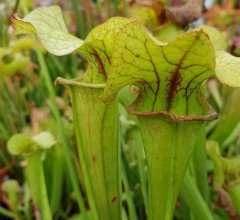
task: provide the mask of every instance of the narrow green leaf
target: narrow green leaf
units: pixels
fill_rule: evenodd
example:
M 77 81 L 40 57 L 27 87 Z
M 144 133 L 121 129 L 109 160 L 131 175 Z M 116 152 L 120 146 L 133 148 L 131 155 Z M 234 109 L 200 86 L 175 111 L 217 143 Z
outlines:
M 240 87 L 240 58 L 236 57 L 233 56 L 226 52 L 222 51 L 217 51 L 216 54 L 216 76 L 219 80 L 222 83 L 231 87 Z
M 13 219 L 18 217 L 16 213 L 12 212 L 7 209 L 3 208 L 5 207 L 0 206 L 0 214 L 9 218 L 13 218 Z
M 214 219 L 208 206 L 208 205 L 203 199 L 193 179 L 188 171 L 187 171 L 183 180 L 182 187 L 180 193 L 180 194 L 185 202 L 187 204 L 197 220 L 203 220 L 201 219 L 210 220 L 214 220 Z
M 206 138 L 206 131 L 205 133 L 206 128 L 206 124 L 204 124 L 199 132 L 198 136 L 195 143 L 191 162 L 192 168 L 191 166 L 193 172 L 192 173 L 194 180 L 196 180 L 196 184 L 202 197 L 206 203 L 206 204 L 210 204 L 209 189 L 207 174 L 206 162 L 207 158 L 205 146 Z
M 226 102 L 222 111 L 219 116 L 219 121 L 216 127 L 210 135 L 210 139 L 217 141 L 220 145 L 221 147 L 228 146 L 222 143 L 226 142 L 225 141 L 229 136 L 230 135 L 234 134 L 234 129 L 236 127 L 240 120 L 240 110 L 239 112 L 240 104 L 239 100 L 240 92 L 240 88 L 235 88 L 231 93 L 228 98 Z M 239 133 L 237 132 L 239 131 L 235 132 L 235 133 Z

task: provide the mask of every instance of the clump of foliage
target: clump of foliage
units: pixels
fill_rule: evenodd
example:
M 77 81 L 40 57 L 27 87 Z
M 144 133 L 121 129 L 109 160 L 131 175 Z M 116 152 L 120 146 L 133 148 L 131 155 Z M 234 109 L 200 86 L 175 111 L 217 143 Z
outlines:
M 220 152 L 208 144 L 207 149 L 210 160 L 206 158 L 205 145 L 206 137 L 218 141 L 222 150 L 227 149 L 228 155 L 235 155 L 236 145 L 232 145 L 236 139 L 239 125 L 233 117 L 238 89 L 230 90 L 223 86 L 220 97 L 219 84 L 212 78 L 216 77 L 220 82 L 232 87 L 240 87 L 239 59 L 225 52 L 226 45 L 221 34 L 215 29 L 208 26 L 204 26 L 185 32 L 178 27 L 186 25 L 189 21 L 184 19 L 180 22 L 181 14 L 196 3 L 200 7 L 202 1 L 191 1 L 181 7 L 168 7 L 160 3 L 144 6 L 136 2 L 129 9 L 137 17 L 143 13 L 143 19 L 154 32 L 155 38 L 140 21 L 132 18 L 113 18 L 94 28 L 84 40 L 69 34 L 59 7 L 38 8 L 22 19 L 15 15 L 11 19 L 16 34 L 34 34 L 47 51 L 58 56 L 66 55 L 74 52 L 73 56 L 80 58 L 83 66 L 87 63 L 87 67 L 84 73 L 74 75 L 74 79 L 57 78 L 56 84 L 65 86 L 70 91 L 77 144 L 78 159 L 74 148 L 70 150 L 68 138 L 73 134 L 67 132 L 72 119 L 66 115 L 67 105 L 56 99 L 45 60 L 37 42 L 33 39 L 42 75 L 46 81 L 46 87 L 50 95 L 50 108 L 56 121 L 50 117 L 43 127 L 59 136 L 60 144 L 44 154 L 35 147 L 44 144 L 26 135 L 14 136 L 9 142 L 10 153 L 18 144 L 12 140 L 19 136 L 28 141 L 27 148 L 34 146 L 34 152 L 24 155 L 24 160 L 28 162 L 26 176 L 29 180 L 32 202 L 36 208 L 34 215 L 39 215 L 46 219 L 66 217 L 77 213 L 73 205 L 68 206 L 68 212 L 62 214 L 56 210 L 60 207 L 61 195 L 57 196 L 57 181 L 59 180 L 68 187 L 65 192 L 75 191 L 73 197 L 80 211 L 76 218 L 87 219 L 160 219 L 170 220 L 174 216 L 178 219 L 188 219 L 202 217 L 206 219 L 225 219 L 225 209 L 228 215 L 234 218 L 239 214 L 238 181 L 238 162 L 222 157 Z M 210 194 L 206 172 L 212 173 L 214 168 L 214 184 L 213 191 L 220 199 L 225 189 L 230 197 L 229 207 L 225 207 Z M 19 190 L 6 194 L 12 205 L 11 212 L 5 209 L 0 209 L 5 215 L 22 218 L 22 214 L 17 204 Z M 40 170 L 41 185 L 35 184 L 33 166 Z M 58 153 L 55 169 L 61 164 L 56 174 L 51 169 L 52 160 Z M 51 71 L 56 67 L 63 73 L 61 66 L 57 59 L 47 55 L 56 64 Z M 31 217 L 27 200 L 24 206 L 24 216 Z M 193 20 L 200 16 L 201 7 L 196 8 L 196 13 L 191 16 Z M 220 111 L 220 119 L 216 122 L 208 122 L 217 119 L 216 111 Z M 211 77 L 207 85 L 210 93 L 206 93 L 205 83 Z M 214 210 L 209 207 L 212 202 L 218 207 Z M 225 122 L 230 130 L 223 132 Z M 71 185 L 64 181 L 64 177 L 70 180 Z M 70 174 L 63 169 L 65 163 Z M 76 166 L 79 170 L 80 176 L 75 171 Z M 48 178 L 48 172 L 55 178 Z M 164 22 L 164 27 L 156 28 Z M 49 182 L 55 184 L 51 189 Z M 215 110 L 210 106 L 209 101 L 214 106 Z M 42 154 L 47 158 L 42 161 Z M 233 212 L 228 211 L 231 205 Z M 121 193 L 121 177 L 123 189 Z M 175 207 L 176 201 L 180 206 Z M 167 37 L 170 30 L 171 36 Z M 229 103 L 224 108 L 224 103 Z M 78 18 L 78 24 L 82 21 Z M 74 141 L 70 142 L 74 147 Z

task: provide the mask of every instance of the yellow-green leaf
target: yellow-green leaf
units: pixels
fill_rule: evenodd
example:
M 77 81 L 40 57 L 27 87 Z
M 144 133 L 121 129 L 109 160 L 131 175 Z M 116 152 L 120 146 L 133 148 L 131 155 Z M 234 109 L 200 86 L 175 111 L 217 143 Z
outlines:
M 79 39 L 68 33 L 60 8 L 57 6 L 53 6 L 49 7 L 36 9 L 29 14 L 23 19 L 16 16 L 12 16 L 12 23 L 16 34 L 33 34 L 37 36 L 40 42 L 47 51 L 56 55 L 66 55 L 78 49 L 79 52 L 85 55 L 89 62 L 89 65 L 83 80 L 82 81 L 86 83 L 103 83 L 107 78 L 111 58 L 114 39 L 117 34 L 126 24 L 130 23 L 135 20 L 131 18 L 123 18 L 117 17 L 109 19 L 108 21 L 96 27 L 90 32 L 85 41 Z
M 160 28 L 154 32 L 154 36 L 159 40 L 162 42 L 166 42 L 167 43 L 171 41 L 172 40 L 173 40 L 181 34 L 183 33 L 183 30 L 181 29 L 177 26 L 173 24 L 169 24 L 165 25 Z
M 206 25 L 201 25 L 201 26 L 192 30 L 202 30 L 206 33 L 207 33 L 214 47 L 214 50 L 217 51 L 225 50 L 227 49 L 227 45 L 226 40 L 223 34 L 217 29 L 213 27 Z
M 40 149 L 46 149 L 51 147 L 58 142 L 56 140 L 50 132 L 40 132 L 40 133 L 32 137 L 33 141 L 39 146 L 42 148 Z
M 60 8 L 57 6 L 46 7 L 41 7 L 36 9 L 30 13 L 23 19 L 20 18 L 16 15 L 13 16 L 11 20 L 13 25 L 14 30 L 16 34 L 32 34 L 36 35 L 41 43 L 45 49 L 52 53 L 56 55 L 64 55 L 68 54 L 72 52 L 78 48 L 83 44 L 83 41 L 79 39 L 68 33 L 68 31 L 64 22 L 62 14 Z
M 11 50 L 9 54 L 7 52 L 6 56 L 1 59 L 1 53 L 0 56 L 0 76 L 8 76 L 13 75 L 19 72 L 19 71 L 23 71 L 27 66 L 30 62 L 30 58 L 26 56 L 25 56 L 20 53 L 13 54 Z M 7 56 L 11 56 L 11 59 L 7 62 L 5 62 L 4 58 Z
M 111 64 L 111 59 L 114 41 L 116 36 L 121 29 L 126 25 L 136 20 L 129 18 L 114 17 L 110 19 L 104 23 L 96 27 L 90 32 L 85 41 L 83 45 L 80 49 L 80 52 L 84 54 L 88 58 L 89 64 L 86 74 L 84 78 L 84 82 L 91 83 L 101 83 L 105 81 L 109 73 L 109 69 Z
M 139 95 L 134 104 L 135 111 L 148 112 L 157 112 L 162 111 L 182 116 L 191 115 L 201 115 L 206 113 L 202 106 L 202 100 L 199 88 L 203 81 L 214 75 L 215 65 L 214 52 L 213 47 L 207 35 L 202 30 L 189 32 L 184 34 L 172 41 L 167 45 L 163 45 L 151 36 L 140 22 L 132 22 L 124 27 L 116 37 L 112 57 L 112 65 L 110 69 L 109 77 L 103 94 L 100 99 L 106 103 L 113 98 L 121 88 L 129 84 L 136 84 L 141 90 Z
M 142 22 L 148 26 L 152 29 L 156 28 L 158 22 L 158 18 L 155 11 L 153 10 L 155 9 L 147 5 L 135 4 L 130 8 L 130 12 L 131 16 L 137 19 Z
M 222 51 L 218 51 L 217 53 L 216 51 L 216 76 L 220 82 L 231 87 L 240 87 L 240 58 L 235 57 L 226 52 Z
M 24 134 L 14 134 L 9 140 L 7 144 L 7 148 L 10 154 L 14 155 L 25 154 L 30 154 L 36 151 L 38 148 L 34 141 L 33 142 L 32 138 Z

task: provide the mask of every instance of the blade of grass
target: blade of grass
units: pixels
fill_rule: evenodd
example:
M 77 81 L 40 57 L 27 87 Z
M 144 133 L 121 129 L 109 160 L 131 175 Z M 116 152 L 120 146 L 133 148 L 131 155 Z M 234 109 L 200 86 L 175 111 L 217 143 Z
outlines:
M 71 69 L 70 69 L 72 74 L 73 73 L 74 73 L 73 77 L 75 78 L 76 77 L 76 73 L 78 73 L 77 68 L 78 68 L 77 65 L 77 58 L 75 53 L 74 53 L 70 55 L 71 61 Z
M 181 207 L 181 219 L 186 220 L 191 220 L 191 213 L 189 208 L 185 202 L 181 197 L 180 195 Z
M 114 16 L 118 16 L 119 14 L 119 10 L 118 6 L 119 2 L 118 0 L 114 0 Z
M 7 217 L 12 218 L 17 218 L 18 216 L 14 213 L 8 210 L 1 206 L 0 207 L 0 214 Z
M 180 192 L 180 196 L 184 199 L 184 201 L 189 207 L 194 216 L 197 220 L 203 220 L 201 219 L 208 220 L 214 220 L 210 210 L 209 210 L 208 206 L 203 199 L 194 181 L 189 172 L 189 170 L 188 169 L 183 180 L 182 187 Z
M 128 206 L 129 216 L 129 220 L 136 220 L 138 219 L 137 216 L 134 203 L 131 193 L 131 192 L 128 181 L 126 172 L 123 160 L 122 163 L 122 179 L 123 183 L 124 191 L 126 198 L 126 199 Z
M 49 54 L 49 57 L 48 55 L 50 61 L 51 61 L 55 68 L 57 72 L 62 73 L 64 72 L 64 69 L 61 62 L 59 61 L 58 57 L 56 57 L 51 54 Z
M 0 16 L 0 46 L 5 47 L 7 47 L 8 43 L 8 35 L 6 21 L 6 14 L 4 17 L 4 13 L 1 13 Z
M 216 80 L 209 80 L 207 86 L 208 84 L 208 90 L 214 99 L 219 109 L 222 109 L 223 105 L 224 105 L 223 102 L 219 89 L 219 86 Z
M 50 201 L 50 205 L 53 216 L 54 215 L 60 207 L 62 193 L 63 191 L 63 182 L 64 167 L 63 167 L 65 163 L 64 164 L 64 159 L 61 148 L 56 148 L 55 152 L 54 153 L 55 157 L 53 164 L 53 169 L 54 171 L 52 177 L 52 187 Z
M 205 142 L 206 138 L 205 133 L 205 127 L 207 126 L 203 126 L 199 132 L 199 135 L 196 141 L 193 152 L 191 163 L 193 167 L 194 172 L 194 178 L 196 182 L 198 188 L 205 202 L 209 205 L 210 205 L 209 190 L 207 176 L 206 159 L 207 159 L 205 147 Z
M 127 214 L 125 209 L 123 207 L 122 212 L 122 220 L 128 220 Z
M 24 216 L 26 220 L 31 220 L 32 218 L 31 213 L 30 209 L 31 211 L 30 202 L 31 198 L 28 184 L 26 183 L 24 183 L 23 188 L 24 200 L 24 204 L 23 208 Z M 25 179 L 26 177 L 26 169 L 25 171 Z
M 147 191 L 146 182 L 147 182 L 145 177 L 144 170 L 144 156 L 143 145 L 140 130 L 136 127 L 137 128 L 132 128 L 129 134 L 130 139 L 134 140 L 135 141 L 135 145 L 137 157 L 137 161 L 139 174 L 140 180 L 141 190 L 146 213 L 147 215 Z
M 83 17 L 79 12 L 79 7 L 78 2 L 80 1 L 76 0 L 73 0 L 73 2 L 72 7 L 74 12 L 77 19 L 77 36 L 82 39 L 84 39 L 86 36 L 84 22 Z
M 207 124 L 206 127 L 206 134 L 208 134 L 213 131 L 219 122 L 219 119 L 212 121 Z
M 11 80 L 10 78 L 4 78 L 3 77 L 2 82 L 1 96 L 3 100 L 6 107 L 4 110 L 10 113 L 12 118 L 14 118 L 14 120 L 13 124 L 9 123 L 8 119 L 10 118 L 3 117 L 4 123 L 5 126 L 9 126 L 8 130 L 10 131 L 15 130 L 15 131 L 19 128 L 21 128 L 21 124 L 22 118 L 19 117 L 18 112 L 17 106 L 19 101 L 15 95 L 16 93 L 14 85 Z M 4 114 L 1 115 L 5 115 L 5 112 Z M 12 126 L 9 125 L 11 124 Z M 11 90 L 10 88 L 11 86 Z
M 7 166 L 7 168 L 11 171 L 13 171 L 12 166 L 10 164 L 8 159 L 4 153 L 3 150 L 0 150 L 0 159 L 1 163 L 0 163 L 2 166 L 1 167 L 5 166 L 3 165 Z
M 2 140 L 8 140 L 8 139 L 10 136 L 7 130 L 6 130 L 4 125 L 0 122 L 0 136 Z
M 17 11 L 19 6 L 20 0 L 16 0 L 12 14 L 13 16 Z
M 226 149 L 227 147 L 228 146 L 234 142 L 238 137 L 240 129 L 240 122 L 239 122 L 228 137 L 226 139 L 223 143 L 222 145 L 222 149 Z

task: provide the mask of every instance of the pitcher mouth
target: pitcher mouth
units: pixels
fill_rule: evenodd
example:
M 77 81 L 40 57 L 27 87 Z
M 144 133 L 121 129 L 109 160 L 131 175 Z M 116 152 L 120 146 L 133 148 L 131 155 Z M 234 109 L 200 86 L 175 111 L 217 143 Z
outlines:
M 144 112 L 138 111 L 135 108 L 134 102 L 129 108 L 129 113 L 133 114 L 134 115 L 140 116 L 153 117 L 162 116 L 175 122 L 195 121 L 210 121 L 214 120 L 218 118 L 218 114 L 217 113 L 213 108 L 207 101 L 207 100 L 202 101 L 203 106 L 208 112 L 208 114 L 204 115 L 187 115 L 185 116 L 173 114 L 165 111 Z
M 218 118 L 218 114 L 213 110 L 209 115 L 205 115 L 199 116 L 199 115 L 181 116 L 175 115 L 170 113 L 161 111 L 157 112 L 139 112 L 134 110 L 130 108 L 129 111 L 131 114 L 139 116 L 160 116 L 160 115 L 170 119 L 175 122 L 195 121 L 210 121 L 214 120 Z
M 89 88 L 102 89 L 104 88 L 106 84 L 94 84 L 86 83 L 79 81 L 76 79 L 65 79 L 61 77 L 59 77 L 55 80 L 54 85 L 56 86 L 60 85 L 69 86 L 76 86 Z
M 159 116 L 163 116 L 166 118 L 170 119 L 175 122 L 196 121 L 210 121 L 214 120 L 218 118 L 218 114 L 216 112 L 212 107 L 207 101 L 208 100 L 201 100 L 202 103 L 204 107 L 208 110 L 209 114 L 203 115 L 191 115 L 183 116 L 174 114 L 164 111 L 144 112 L 139 111 L 135 110 L 135 106 L 134 103 L 129 107 L 129 113 L 134 114 L 132 115 L 155 117 Z M 76 86 L 89 88 L 100 89 L 104 89 L 104 88 L 106 84 L 91 84 L 82 82 L 76 79 L 65 79 L 61 77 L 58 77 L 55 81 L 54 85 L 59 86 L 57 85 L 72 86 Z

